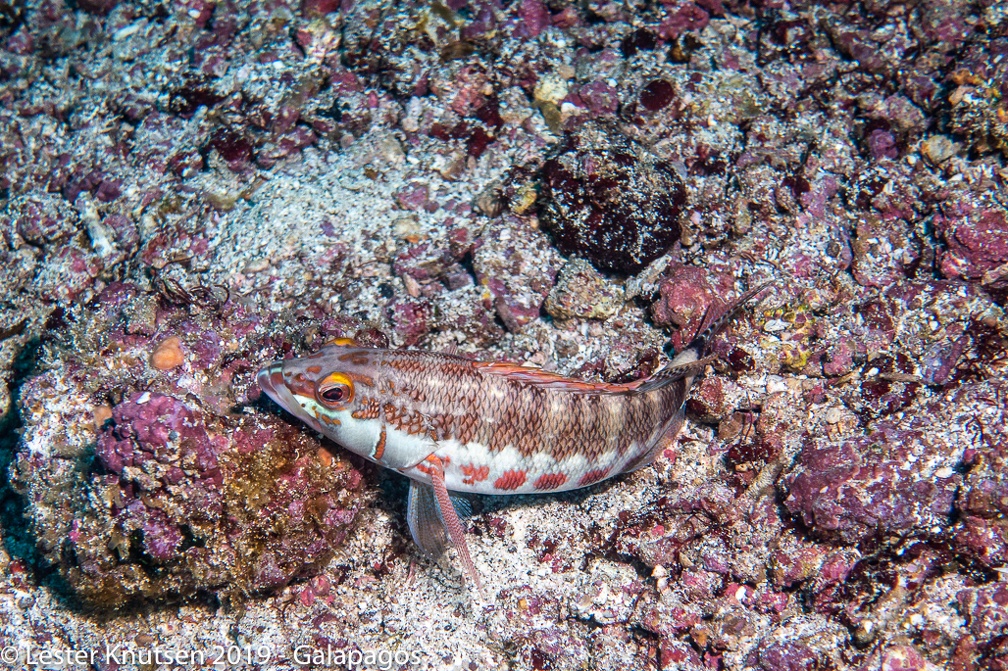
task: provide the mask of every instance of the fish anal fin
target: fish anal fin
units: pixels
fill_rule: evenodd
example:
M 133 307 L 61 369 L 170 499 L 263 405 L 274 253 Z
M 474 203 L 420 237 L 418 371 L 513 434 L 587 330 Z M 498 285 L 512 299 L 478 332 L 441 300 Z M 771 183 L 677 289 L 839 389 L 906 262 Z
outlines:
M 685 414 L 681 408 L 661 431 L 650 447 L 636 460 L 624 468 L 623 472 L 633 472 L 653 463 L 659 454 L 674 443 L 683 425 Z
M 453 495 L 449 498 L 456 513 L 459 518 L 469 518 L 472 514 L 472 505 L 471 500 L 463 496 Z

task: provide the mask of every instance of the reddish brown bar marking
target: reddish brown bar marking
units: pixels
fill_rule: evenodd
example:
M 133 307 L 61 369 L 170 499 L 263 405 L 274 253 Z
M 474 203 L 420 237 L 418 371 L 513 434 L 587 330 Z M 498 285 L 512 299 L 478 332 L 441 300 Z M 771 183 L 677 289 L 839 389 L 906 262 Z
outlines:
M 374 453 L 373 458 L 377 460 L 380 460 L 384 452 L 386 444 L 386 429 L 384 423 L 381 427 L 380 434 Z
M 373 387 L 375 386 L 374 380 L 372 377 L 362 374 L 354 372 L 345 372 L 344 374 L 356 383 L 358 383 Z
M 357 365 L 363 366 L 368 364 L 369 362 L 368 354 L 366 352 L 356 351 L 352 351 L 338 356 L 337 359 L 343 362 L 348 362 Z

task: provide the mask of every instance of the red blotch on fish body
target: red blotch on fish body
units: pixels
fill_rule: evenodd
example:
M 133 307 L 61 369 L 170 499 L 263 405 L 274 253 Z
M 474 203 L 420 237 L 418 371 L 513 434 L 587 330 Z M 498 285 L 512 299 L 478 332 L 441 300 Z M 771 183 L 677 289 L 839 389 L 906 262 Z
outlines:
M 567 476 L 562 473 L 552 473 L 548 474 L 545 474 L 536 479 L 534 486 L 537 490 L 550 490 L 558 488 L 566 482 Z
M 580 479 L 577 484 L 580 486 L 584 486 L 596 483 L 604 479 L 608 475 L 609 469 L 605 468 L 603 469 L 597 469 L 586 472 Z
M 489 475 L 489 467 L 485 465 L 481 466 L 469 465 L 461 466 L 461 470 L 464 476 L 463 483 L 468 485 L 472 485 L 480 481 L 485 481 Z
M 508 491 L 517 489 L 525 483 L 526 475 L 525 471 L 515 470 L 510 470 L 504 472 L 494 483 L 494 488 L 500 490 Z

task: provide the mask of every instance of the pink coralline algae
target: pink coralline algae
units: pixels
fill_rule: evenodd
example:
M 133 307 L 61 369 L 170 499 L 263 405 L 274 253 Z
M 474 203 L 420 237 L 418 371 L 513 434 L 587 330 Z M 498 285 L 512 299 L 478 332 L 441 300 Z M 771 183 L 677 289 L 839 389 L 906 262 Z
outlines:
M 1008 587 L 1002 583 L 983 587 L 964 590 L 957 594 L 957 599 L 960 611 L 965 618 L 970 630 L 979 642 L 990 644 L 1003 637 L 1008 628 Z
M 941 271 L 948 277 L 960 278 L 979 283 L 1003 301 L 1008 294 L 1008 216 L 1002 208 L 975 209 L 972 205 L 964 204 L 950 208 L 949 215 L 936 217 L 936 229 L 940 231 L 947 245 L 947 251 L 942 254 L 940 262 Z
M 507 217 L 492 224 L 484 233 L 481 244 L 476 247 L 473 256 L 473 265 L 478 281 L 489 290 L 487 307 L 495 310 L 508 330 L 517 331 L 538 316 L 560 269 L 560 257 L 541 233 L 533 230 L 524 222 L 514 217 Z
M 182 460 L 191 464 L 198 481 L 214 491 L 221 485 L 217 454 L 228 444 L 224 436 L 210 436 L 202 422 L 197 422 L 193 412 L 183 403 L 172 397 L 148 394 L 138 395 L 113 408 L 113 421 L 116 428 L 101 435 L 95 454 L 106 469 L 121 476 L 125 467 L 143 468 L 150 462 Z M 179 452 L 170 457 L 169 452 Z
M 962 515 L 961 525 L 956 534 L 955 543 L 965 555 L 972 557 L 983 566 L 993 570 L 1004 567 L 1008 561 L 1008 452 L 1004 441 L 985 439 L 967 448 L 963 456 L 963 466 L 966 471 L 958 497 L 958 508 Z M 983 422 L 985 436 L 1004 435 L 1008 419 L 1004 407 L 993 409 L 989 404 L 990 393 L 1005 394 L 1005 384 L 998 384 L 988 388 L 984 386 L 969 386 L 958 395 L 961 400 L 973 403 L 978 408 L 977 421 Z
M 223 306 L 209 295 L 192 296 L 178 284 L 159 300 L 130 283 L 111 283 L 92 305 L 92 315 L 110 326 L 101 342 L 67 354 L 73 374 L 59 378 L 42 373 L 22 385 L 23 402 L 33 406 L 48 403 L 54 388 L 67 384 L 88 388 L 98 419 L 93 450 L 65 447 L 55 459 L 45 460 L 26 451 L 19 453 L 12 471 L 17 488 L 35 502 L 29 517 L 40 535 L 39 549 L 83 603 L 110 609 L 152 600 L 189 599 L 208 592 L 227 598 L 280 589 L 291 581 L 317 572 L 331 557 L 348 533 L 360 505 L 360 475 L 347 462 L 332 455 L 313 437 L 276 417 L 231 414 L 236 402 L 247 401 L 255 365 L 240 351 L 257 319 L 234 305 Z M 185 354 L 182 364 L 157 371 L 147 357 L 159 343 L 175 341 Z M 177 386 L 181 379 L 194 375 L 206 380 L 199 398 Z M 103 364 L 82 366 L 96 356 L 117 361 L 111 378 Z M 258 341 L 254 347 L 268 352 L 285 345 Z M 171 304 L 168 298 L 190 303 L 192 314 Z M 225 324 L 212 318 L 223 313 L 233 318 Z M 129 388 L 140 378 L 147 390 Z
M 390 318 L 395 331 L 403 345 L 408 347 L 416 344 L 431 329 L 431 309 L 427 301 L 404 298 L 394 303 L 391 308 Z
M 518 30 L 523 32 L 530 37 L 537 37 L 550 23 L 550 12 L 541 0 L 521 0 L 518 15 L 520 21 Z
M 660 282 L 657 299 L 651 306 L 653 317 L 657 324 L 665 326 L 675 326 L 677 330 L 673 336 L 673 344 L 676 349 L 680 349 L 687 344 L 700 327 L 707 310 L 715 308 L 730 291 L 732 282 L 729 276 L 721 274 L 713 276 L 701 268 L 674 265 L 666 271 L 666 276 Z
M 73 236 L 80 229 L 79 215 L 62 199 L 48 194 L 16 200 L 9 205 L 9 210 L 13 215 L 13 225 L 18 234 L 28 243 L 39 246 L 56 244 Z
M 709 13 L 702 8 L 697 4 L 686 2 L 677 7 L 671 16 L 660 23 L 658 32 L 663 39 L 674 40 L 687 31 L 696 30 L 702 30 L 707 24 L 709 20 Z M 719 2 L 708 4 L 720 4 Z
M 995 567 L 1005 560 L 1005 533 L 999 513 L 1004 485 L 999 466 L 1004 459 L 997 446 L 967 449 L 962 458 L 972 468 L 965 477 L 958 472 L 959 459 L 953 451 L 968 446 L 965 433 L 960 445 L 947 445 L 932 439 L 935 423 L 943 422 L 970 427 L 968 433 L 979 430 L 971 418 L 976 417 L 991 432 L 1003 431 L 1004 409 L 995 407 L 1001 385 L 970 384 L 928 404 L 925 408 L 896 422 L 886 419 L 873 423 L 867 435 L 853 438 L 806 437 L 793 472 L 786 479 L 787 496 L 783 504 L 817 537 L 853 544 L 867 542 L 882 534 L 929 538 L 939 534 L 984 565 Z M 911 466 L 930 462 L 933 474 L 914 475 Z M 973 407 L 968 415 L 954 408 Z
M 805 646 L 797 643 L 775 643 L 759 653 L 759 668 L 768 671 L 812 671 L 819 666 L 817 656 Z
M 926 456 L 929 449 L 920 430 L 909 427 L 898 427 L 888 423 L 879 423 L 870 436 L 851 440 L 833 440 L 811 437 L 799 456 L 798 467 L 788 480 L 785 504 L 817 536 L 856 543 L 879 533 L 926 533 L 951 526 L 956 491 L 962 477 L 950 470 L 944 475 L 915 477 L 907 466 Z
M 619 104 L 618 92 L 606 82 L 601 80 L 595 80 L 580 87 L 578 94 L 591 113 L 596 116 L 612 115 L 617 111 Z

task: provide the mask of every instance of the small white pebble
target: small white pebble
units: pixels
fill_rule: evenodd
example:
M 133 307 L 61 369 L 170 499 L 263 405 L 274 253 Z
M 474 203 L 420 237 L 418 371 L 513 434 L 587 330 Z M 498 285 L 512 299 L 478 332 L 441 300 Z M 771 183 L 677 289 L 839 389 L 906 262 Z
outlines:
M 112 39 L 114 41 L 120 41 L 136 33 L 141 27 L 141 23 L 137 22 L 128 25 L 120 29 L 113 34 Z
M 416 279 L 407 273 L 402 274 L 402 281 L 407 292 L 411 297 L 416 298 L 420 296 L 420 286 Z
M 264 258 L 252 262 L 243 268 L 242 272 L 245 274 L 253 274 L 261 272 L 269 268 L 270 266 L 270 262 L 268 258 Z
M 935 477 L 945 479 L 952 476 L 954 472 L 953 469 L 947 466 L 945 466 L 940 468 L 935 472 Z
M 779 319 L 770 319 L 763 326 L 764 331 L 769 332 L 779 332 L 788 329 L 789 325 L 786 321 Z
M 767 393 L 778 393 L 787 391 L 788 387 L 785 380 L 779 376 L 768 376 L 766 387 Z
M 829 424 L 836 424 L 840 422 L 844 415 L 844 409 L 838 406 L 833 406 L 826 411 L 824 419 Z

